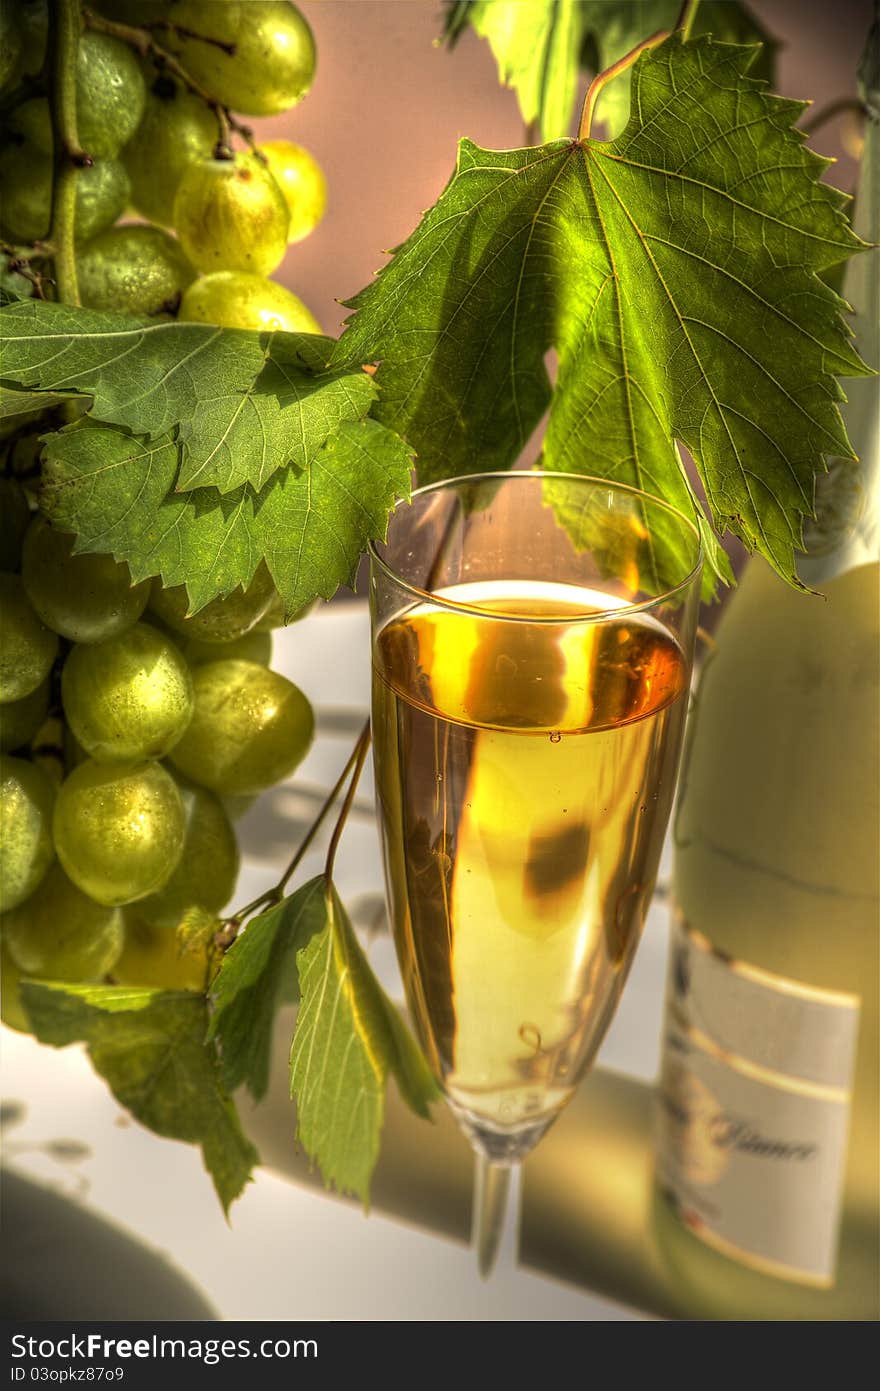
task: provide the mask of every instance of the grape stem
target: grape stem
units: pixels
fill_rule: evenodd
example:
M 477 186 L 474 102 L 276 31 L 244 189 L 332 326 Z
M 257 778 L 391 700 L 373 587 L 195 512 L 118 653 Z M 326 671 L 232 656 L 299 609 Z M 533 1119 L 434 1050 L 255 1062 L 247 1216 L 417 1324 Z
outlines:
M 167 28 L 191 38 L 214 44 L 228 52 L 234 52 L 235 45 L 229 45 L 165 21 L 146 27 L 139 27 L 108 19 L 83 6 L 82 15 L 86 27 L 119 39 L 135 49 L 143 58 L 150 57 L 157 66 L 170 72 L 191 92 L 202 100 L 214 114 L 218 127 L 218 141 L 214 151 L 214 158 L 232 158 L 231 132 L 237 133 L 250 148 L 254 149 L 253 131 L 234 117 L 228 108 L 218 101 L 192 77 L 176 57 L 156 41 L 150 30 L 155 27 Z
M 165 19 L 145 23 L 142 27 L 151 32 L 155 30 L 163 30 L 184 38 L 189 38 L 218 48 L 229 56 L 234 56 L 237 50 L 236 44 L 196 32 L 171 20 Z
M 317 815 L 277 883 L 233 915 L 215 937 L 215 943 L 223 951 L 234 941 L 243 920 L 261 909 L 273 906 L 283 898 L 286 887 L 308 850 L 349 778 L 351 782 L 333 834 L 334 838 L 331 848 L 335 857 L 335 845 L 338 841 L 353 798 L 360 772 L 370 741 L 370 728 L 367 720 L 337 780 L 325 799 Z M 328 854 L 328 860 L 332 871 L 332 860 Z
M 5 242 L 0 243 L 0 251 L 7 259 L 6 270 L 21 276 L 32 285 L 35 297 L 43 300 L 47 298 L 44 288 L 47 285 L 55 285 L 56 281 L 33 267 L 32 262 L 54 258 L 55 252 L 54 246 L 44 241 L 38 241 L 29 246 L 15 246 Z
M 49 65 L 49 98 L 54 144 L 54 169 L 49 241 L 54 245 L 54 271 L 58 299 L 73 306 L 80 303 L 74 248 L 77 177 L 79 169 L 93 164 L 92 158 L 81 149 L 77 130 L 76 91 L 77 58 L 80 30 L 80 12 L 77 0 L 50 0 L 51 19 Z

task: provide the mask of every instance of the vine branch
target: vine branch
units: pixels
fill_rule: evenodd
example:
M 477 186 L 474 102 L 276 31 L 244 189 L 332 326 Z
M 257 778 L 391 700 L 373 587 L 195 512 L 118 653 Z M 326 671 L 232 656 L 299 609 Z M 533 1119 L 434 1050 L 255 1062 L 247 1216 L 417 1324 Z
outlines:
M 54 171 L 49 239 L 54 247 L 54 268 L 58 299 L 68 304 L 79 305 L 80 301 L 74 249 L 77 181 L 78 169 L 92 165 L 92 159 L 80 146 L 77 125 L 76 98 L 76 79 L 80 21 L 79 0 L 51 0 L 51 32 L 49 62 L 49 99 L 54 145 Z
M 355 746 L 351 761 L 353 765 L 349 785 L 332 834 L 325 863 L 324 878 L 328 885 L 331 881 L 338 846 L 355 795 L 362 770 L 370 745 L 371 736 L 369 719 L 367 720 Z
M 202 100 L 214 114 L 218 127 L 218 142 L 214 157 L 231 157 L 230 132 L 236 132 L 253 150 L 254 138 L 252 129 L 236 119 L 227 107 L 217 100 L 190 75 L 178 58 L 157 42 L 151 31 L 155 28 L 168 29 L 187 37 L 211 44 L 230 54 L 235 54 L 235 45 L 200 34 L 168 21 L 158 21 L 148 26 L 140 27 L 109 19 L 84 6 L 82 13 L 87 28 L 112 36 L 129 45 L 144 58 L 150 57 L 158 67 L 171 73 L 191 92 Z
M 215 937 L 215 943 L 224 950 L 234 941 L 242 921 L 261 908 L 272 906 L 281 900 L 287 885 L 312 843 L 348 779 L 353 778 L 333 834 L 337 842 L 349 810 L 365 755 L 370 743 L 369 720 L 364 726 L 337 780 L 325 799 L 315 818 L 277 883 L 233 915 Z

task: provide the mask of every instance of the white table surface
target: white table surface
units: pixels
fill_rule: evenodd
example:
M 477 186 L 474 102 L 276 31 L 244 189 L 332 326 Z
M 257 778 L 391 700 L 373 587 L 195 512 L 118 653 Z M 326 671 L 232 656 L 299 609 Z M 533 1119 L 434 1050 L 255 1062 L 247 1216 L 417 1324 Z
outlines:
M 472 1254 L 457 1243 L 375 1214 L 365 1217 L 358 1209 L 262 1169 L 234 1207 L 227 1226 L 196 1148 L 156 1137 L 131 1120 L 95 1075 L 81 1047 L 51 1050 L 4 1027 L 0 1036 L 3 1098 L 23 1105 L 24 1115 L 7 1134 L 4 1161 L 21 1173 L 69 1195 L 165 1255 L 200 1287 L 221 1317 L 236 1319 L 549 1319 L 622 1320 L 644 1316 L 579 1290 L 521 1271 L 503 1272 L 485 1284 L 476 1274 Z M 367 606 L 354 600 L 320 608 L 292 628 L 276 634 L 273 667 L 299 683 L 317 709 L 317 738 L 294 780 L 265 795 L 239 822 L 244 860 L 235 902 L 246 902 L 273 882 L 312 815 L 322 791 L 337 777 L 369 706 L 369 646 Z M 600 1055 L 600 1064 L 648 1080 L 657 1070 L 667 938 L 666 911 L 654 906 L 620 1008 Z M 372 773 L 368 766 L 336 863 L 341 896 L 354 908 L 356 921 L 373 913 L 382 891 L 381 863 L 370 806 Z M 387 937 L 379 937 L 370 948 L 372 961 L 390 992 L 400 995 L 393 949 Z M 45 1148 L 58 1139 L 75 1139 L 83 1148 L 80 1157 L 64 1161 Z M 320 871 L 323 851 L 320 842 L 300 867 L 303 879 Z

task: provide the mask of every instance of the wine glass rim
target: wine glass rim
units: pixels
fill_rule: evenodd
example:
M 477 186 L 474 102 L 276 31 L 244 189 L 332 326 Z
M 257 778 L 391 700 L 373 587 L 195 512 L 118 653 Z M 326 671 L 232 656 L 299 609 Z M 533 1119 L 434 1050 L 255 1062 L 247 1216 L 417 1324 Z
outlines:
M 427 484 L 415 489 L 408 498 L 399 500 L 391 516 L 402 506 L 411 506 L 415 500 L 428 494 L 455 486 L 496 480 L 507 481 L 518 479 L 554 479 L 587 483 L 645 500 L 671 514 L 690 531 L 696 542 L 696 558 L 694 564 L 681 581 L 653 597 L 635 602 L 625 602 L 597 612 L 564 617 L 566 624 L 600 623 L 653 609 L 671 600 L 689 587 L 700 572 L 704 561 L 704 548 L 698 525 L 665 499 L 628 484 L 591 475 L 539 469 L 525 470 L 498 470 L 464 475 Z M 494 621 L 558 626 L 560 615 L 530 615 L 490 611 L 484 606 L 458 601 L 419 586 L 406 579 L 379 554 L 378 546 L 388 544 L 383 540 L 370 540 L 368 547 L 369 556 L 396 585 L 422 603 L 485 619 L 490 612 Z

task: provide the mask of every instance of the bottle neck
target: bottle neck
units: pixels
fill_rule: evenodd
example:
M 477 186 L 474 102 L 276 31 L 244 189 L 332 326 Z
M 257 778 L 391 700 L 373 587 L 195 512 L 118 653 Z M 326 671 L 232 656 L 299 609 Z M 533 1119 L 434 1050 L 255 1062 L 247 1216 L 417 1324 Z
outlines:
M 847 400 L 841 410 L 858 460 L 837 458 L 829 460 L 827 473 L 816 479 L 816 520 L 810 519 L 805 528 L 806 555 L 798 560 L 798 572 L 804 583 L 814 588 L 854 567 L 880 560 L 880 378 L 874 376 L 855 379 L 846 386 Z M 854 230 L 873 248 L 849 259 L 842 294 L 855 310 L 851 322 L 857 348 L 870 367 L 880 366 L 880 253 L 876 248 L 880 238 L 880 113 L 875 102 L 869 101 L 865 130 L 865 142 L 855 203 Z

